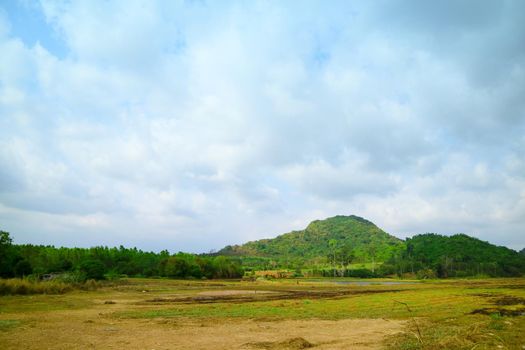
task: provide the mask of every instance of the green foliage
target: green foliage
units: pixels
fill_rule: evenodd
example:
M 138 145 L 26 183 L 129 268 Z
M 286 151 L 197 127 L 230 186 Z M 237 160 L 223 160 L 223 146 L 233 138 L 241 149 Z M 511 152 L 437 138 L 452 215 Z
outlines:
M 90 279 L 99 280 L 104 279 L 105 267 L 104 265 L 101 261 L 93 259 L 89 259 L 91 260 L 86 260 L 81 263 L 79 267 L 79 270 L 84 274 L 86 279 Z
M 168 251 L 164 250 L 159 253 L 141 251 L 136 248 L 125 248 L 121 246 L 117 248 L 100 247 L 84 248 L 57 248 L 52 246 L 18 245 L 13 245 L 9 233 L 0 230 L 0 277 L 22 277 L 32 274 L 37 277 L 42 276 L 66 283 L 79 283 L 89 279 L 100 280 L 106 278 L 115 279 L 121 276 L 161 276 L 175 278 L 239 278 L 243 276 L 244 272 L 239 259 L 220 256 L 210 256 L 179 253 L 171 256 Z
M 285 264 L 293 258 L 299 257 L 311 264 L 329 259 L 334 259 L 334 252 L 337 264 L 347 265 L 354 259 L 362 262 L 375 260 L 384 261 L 403 246 L 402 241 L 388 234 L 369 221 L 354 215 L 350 216 L 337 216 L 323 220 L 318 220 L 311 222 L 305 230 L 295 231 L 281 235 L 275 238 L 249 242 L 240 246 L 227 246 L 218 253 L 228 255 L 253 256 L 271 258 L 279 261 L 280 265 Z
M 218 256 L 213 259 L 213 267 L 215 271 L 214 277 L 221 278 L 235 278 L 242 277 L 244 272 L 239 261 L 232 260 L 224 256 Z
M 19 260 L 14 267 L 14 272 L 15 276 L 20 277 L 29 276 L 32 272 L 32 267 L 30 263 L 26 260 Z
M 12 240 L 10 237 L 9 233 L 5 231 L 1 231 L 0 229 L 0 249 L 2 249 L 1 252 L 3 252 L 5 248 L 10 246 L 12 244 Z
M 199 255 L 180 253 L 172 255 L 166 250 L 156 253 L 121 246 L 117 248 L 100 247 L 84 248 L 57 248 L 52 246 L 14 245 L 8 232 L 0 231 L 0 277 L 8 278 L 18 276 L 53 274 L 69 283 L 77 283 L 86 279 L 117 278 L 121 276 L 188 278 L 241 278 L 245 271 L 284 269 L 295 272 L 296 276 L 366 277 L 397 276 L 415 278 L 486 276 L 520 276 L 525 274 L 525 255 L 504 247 L 498 247 L 460 233 L 450 237 L 433 234 L 418 235 L 404 241 L 398 239 L 386 233 L 370 222 L 357 216 L 336 216 L 325 220 L 311 222 L 305 230 L 291 232 L 275 238 L 249 242 L 241 246 L 227 246 L 217 254 Z
M 426 234 L 418 235 L 406 240 L 405 250 L 392 257 L 387 264 L 395 267 L 399 275 L 408 272 L 423 274 L 418 272 L 432 270 L 439 278 L 454 277 L 463 277 L 480 275 L 497 276 L 519 276 L 525 274 L 525 256 L 505 247 L 499 247 L 464 234 L 457 234 L 449 237 L 431 233 Z
M 240 246 L 228 246 L 219 252 L 226 255 L 241 256 L 244 265 L 253 270 L 263 270 L 279 268 L 295 269 L 306 267 L 315 269 L 314 275 L 325 276 L 388 276 L 392 275 L 431 278 L 463 277 L 484 275 L 489 276 L 520 276 L 525 274 L 525 251 L 519 253 L 504 247 L 498 247 L 463 234 L 454 235 L 450 237 L 433 234 L 416 235 L 404 242 L 386 233 L 370 222 L 357 216 L 337 216 L 324 220 L 312 222 L 305 230 L 290 232 L 275 238 L 249 242 Z M 361 271 L 347 272 L 349 264 L 353 262 L 370 263 L 370 273 Z
M 13 248 L 12 241 L 8 232 L 0 230 L 0 277 L 14 277 L 14 268 L 17 261 L 15 252 Z
M 4 331 L 19 326 L 21 323 L 21 321 L 19 320 L 0 320 L 0 331 Z

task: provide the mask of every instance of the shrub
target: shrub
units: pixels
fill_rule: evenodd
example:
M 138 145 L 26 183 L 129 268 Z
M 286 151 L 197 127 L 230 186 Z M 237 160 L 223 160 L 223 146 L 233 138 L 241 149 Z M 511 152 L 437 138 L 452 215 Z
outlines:
M 437 278 L 436 273 L 431 269 L 422 269 L 417 272 L 417 278 L 420 279 L 433 279 Z
M 346 270 L 345 277 L 349 277 L 366 278 L 372 278 L 377 277 L 377 274 L 376 274 L 370 270 L 365 268 L 360 268 L 362 269 L 358 269 Z

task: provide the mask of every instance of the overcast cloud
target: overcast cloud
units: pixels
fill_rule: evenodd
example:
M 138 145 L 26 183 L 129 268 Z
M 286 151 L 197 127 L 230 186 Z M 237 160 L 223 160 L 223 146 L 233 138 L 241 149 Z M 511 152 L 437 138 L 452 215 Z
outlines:
M 519 250 L 525 246 L 525 1 L 306 1 L 178 1 L 44 1 L 40 3 L 10 0 L 0 3 L 0 229 L 11 232 L 15 242 L 72 246 L 115 245 L 136 246 L 143 249 L 199 252 L 304 228 L 310 221 L 339 214 L 363 216 L 400 238 L 426 232 L 449 234 L 460 232 Z

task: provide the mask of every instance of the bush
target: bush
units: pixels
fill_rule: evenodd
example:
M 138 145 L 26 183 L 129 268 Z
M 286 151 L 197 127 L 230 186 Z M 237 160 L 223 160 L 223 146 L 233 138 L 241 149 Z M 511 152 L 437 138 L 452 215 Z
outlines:
M 422 269 L 417 272 L 417 278 L 420 279 L 433 279 L 437 278 L 436 273 L 431 269 Z
M 368 269 L 362 268 L 363 269 L 358 269 L 346 270 L 345 275 L 345 277 L 349 277 L 366 278 L 372 278 L 377 277 L 377 274 Z

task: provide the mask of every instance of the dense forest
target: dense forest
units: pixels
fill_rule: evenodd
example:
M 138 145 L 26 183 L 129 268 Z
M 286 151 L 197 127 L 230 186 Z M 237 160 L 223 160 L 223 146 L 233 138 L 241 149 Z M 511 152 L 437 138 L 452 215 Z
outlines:
M 219 254 L 230 255 L 268 257 L 282 261 L 291 260 L 298 257 L 310 265 L 323 261 L 328 257 L 334 255 L 334 251 L 352 251 L 352 259 L 356 261 L 365 261 L 374 259 L 383 262 L 403 247 L 403 241 L 385 232 L 369 221 L 357 216 L 344 216 L 340 215 L 323 220 L 317 220 L 310 223 L 306 229 L 283 234 L 273 239 L 265 239 L 249 242 L 242 245 L 228 246 L 219 251 Z
M 422 275 L 434 276 L 442 278 L 453 277 L 463 277 L 479 275 L 494 276 L 519 276 L 525 274 L 525 256 L 515 251 L 505 247 L 496 246 L 464 234 L 457 234 L 449 237 L 432 233 L 427 233 L 407 239 L 404 244 L 404 250 L 393 256 L 384 263 L 381 268 L 383 274 L 395 273 L 399 274 L 410 272 Z
M 292 276 L 371 277 L 385 277 L 438 278 L 480 276 L 525 276 L 525 251 L 518 252 L 504 247 L 500 247 L 463 234 L 448 236 L 429 233 L 402 240 L 388 234 L 369 221 L 356 216 L 337 216 L 323 220 L 317 220 L 309 224 L 306 229 L 283 234 L 275 238 L 249 242 L 243 245 L 228 246 L 214 254 L 193 254 L 183 253 L 171 254 L 165 250 L 159 253 L 142 251 L 135 248 L 117 247 L 69 248 L 24 244 L 14 246 L 8 233 L 0 230 L 0 277 L 42 276 L 49 274 L 59 274 L 73 280 L 98 279 L 128 276 L 183 278 L 241 278 L 246 272 L 251 275 L 258 270 L 285 270 L 293 272 Z
M 489 276 L 519 276 L 525 274 L 525 255 L 504 247 L 499 247 L 464 234 L 459 234 L 448 237 L 436 234 L 427 234 L 417 235 L 404 241 L 386 233 L 371 222 L 358 216 L 337 216 L 312 222 L 303 230 L 290 232 L 271 239 L 265 239 L 249 242 L 243 245 L 227 246 L 217 253 L 240 257 L 245 268 L 249 270 L 284 268 L 319 276 L 377 277 L 390 276 L 411 276 L 425 278 L 463 277 L 480 275 Z
M 0 230 L 0 277 L 19 277 L 31 275 L 41 276 L 48 274 L 61 275 L 65 278 L 74 281 L 81 281 L 87 279 L 102 279 L 123 276 L 140 276 L 149 277 L 154 276 L 176 278 L 240 278 L 244 273 L 239 259 L 220 256 L 202 256 L 180 252 L 172 255 L 165 250 L 158 253 L 141 251 L 135 248 L 130 249 L 122 247 L 116 248 L 101 247 L 85 248 L 70 248 L 24 244 L 25 245 L 13 245 L 9 233 Z

